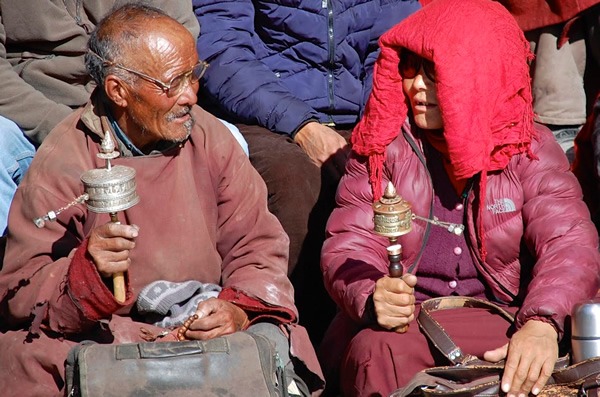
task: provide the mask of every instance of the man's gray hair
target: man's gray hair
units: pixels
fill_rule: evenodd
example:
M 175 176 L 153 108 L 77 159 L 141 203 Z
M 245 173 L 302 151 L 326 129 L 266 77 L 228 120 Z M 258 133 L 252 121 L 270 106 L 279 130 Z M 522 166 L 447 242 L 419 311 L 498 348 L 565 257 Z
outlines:
M 102 19 L 91 34 L 88 43 L 88 52 L 85 56 L 86 69 L 92 78 L 99 86 L 103 86 L 107 74 L 113 74 L 128 82 L 135 81 L 135 76 L 111 65 L 115 63 L 120 64 L 128 50 L 135 47 L 136 42 L 140 39 L 151 24 L 151 19 L 171 18 L 160 9 L 139 2 L 124 5 L 113 10 Z

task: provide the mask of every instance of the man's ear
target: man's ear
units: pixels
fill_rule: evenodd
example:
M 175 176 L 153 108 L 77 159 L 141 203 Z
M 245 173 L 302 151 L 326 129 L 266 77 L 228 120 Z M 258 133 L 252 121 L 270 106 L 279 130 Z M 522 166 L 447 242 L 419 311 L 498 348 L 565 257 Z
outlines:
M 121 79 L 114 75 L 108 75 L 105 79 L 105 85 L 104 83 L 105 92 L 108 98 L 116 105 L 120 107 L 127 107 L 127 102 L 129 94 L 127 88 Z

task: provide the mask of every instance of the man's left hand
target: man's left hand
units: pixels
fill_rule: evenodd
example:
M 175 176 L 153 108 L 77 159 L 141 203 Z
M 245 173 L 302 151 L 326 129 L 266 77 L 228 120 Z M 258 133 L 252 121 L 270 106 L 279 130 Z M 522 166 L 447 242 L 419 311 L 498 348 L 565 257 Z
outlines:
M 232 303 L 218 298 L 212 298 L 200 303 L 197 308 L 196 312 L 198 319 L 192 322 L 185 335 L 187 339 L 201 340 L 205 340 L 224 335 L 233 333 L 244 329 L 247 327 L 249 320 L 244 310 Z
M 558 348 L 557 333 L 553 326 L 543 321 L 529 320 L 522 328 L 513 335 L 509 343 L 497 349 L 484 353 L 484 360 L 496 362 L 506 358 L 506 362 L 501 384 L 502 390 L 507 393 L 507 397 L 524 397 L 531 393 L 537 396 L 552 374 L 558 355 Z

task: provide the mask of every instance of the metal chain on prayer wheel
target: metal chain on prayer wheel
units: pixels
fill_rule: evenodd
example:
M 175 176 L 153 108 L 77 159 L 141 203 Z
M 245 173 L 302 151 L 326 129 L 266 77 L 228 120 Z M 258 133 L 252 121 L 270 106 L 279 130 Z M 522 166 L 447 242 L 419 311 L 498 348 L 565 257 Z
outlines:
M 42 228 L 47 220 L 52 221 L 56 219 L 58 214 L 71 206 L 84 202 L 89 210 L 96 213 L 108 213 L 112 222 L 120 224 L 117 212 L 126 210 L 138 203 L 140 199 L 136 192 L 135 172 L 133 168 L 120 165 L 112 166 L 110 161 L 119 156 L 119 152 L 115 150 L 115 145 L 108 131 L 101 142 L 101 151 L 96 155 L 100 158 L 105 160 L 105 167 L 90 170 L 83 173 L 80 179 L 84 186 L 85 193 L 66 206 L 56 211 L 50 211 L 42 217 L 34 219 L 35 225 Z M 113 286 L 115 299 L 120 302 L 124 302 L 126 297 L 124 274 L 120 272 L 113 275 Z
M 441 221 L 435 216 L 431 219 L 419 216 L 413 213 L 410 204 L 396 193 L 393 183 L 389 182 L 381 199 L 372 205 L 374 213 L 374 232 L 382 236 L 388 237 L 391 245 L 387 247 L 388 257 L 390 261 L 390 276 L 395 277 L 402 277 L 402 266 L 401 262 L 402 246 L 396 242 L 398 237 L 408 233 L 412 230 L 412 221 L 414 219 L 428 223 L 432 225 L 445 228 L 448 232 L 457 236 L 461 236 L 465 228 L 463 224 Z
M 372 206 L 374 214 L 374 229 L 375 233 L 388 238 L 391 244 L 387 248 L 387 253 L 389 261 L 389 273 L 391 277 L 401 277 L 403 272 L 402 261 L 402 246 L 397 241 L 398 237 L 408 233 L 412 230 L 412 222 L 413 216 L 410 204 L 396 193 L 396 189 L 392 183 L 388 182 L 383 196 L 376 202 Z

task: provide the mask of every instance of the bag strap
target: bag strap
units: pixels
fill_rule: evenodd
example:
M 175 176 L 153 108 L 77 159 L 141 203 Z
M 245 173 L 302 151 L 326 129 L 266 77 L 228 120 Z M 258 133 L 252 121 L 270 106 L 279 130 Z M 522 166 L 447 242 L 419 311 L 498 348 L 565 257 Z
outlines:
M 440 324 L 429 314 L 435 311 L 459 308 L 474 308 L 487 309 L 500 315 L 510 323 L 514 322 L 514 315 L 496 304 L 478 298 L 455 296 L 428 299 L 423 302 L 417 321 L 423 332 L 432 344 L 454 365 L 460 364 L 465 365 L 492 364 L 471 355 L 464 354 L 449 336 Z M 587 388 L 592 389 L 600 387 L 600 357 L 591 358 L 569 366 L 569 356 L 558 357 L 553 374 L 547 384 L 568 385 L 578 385 L 586 380 Z
M 581 385 L 580 391 L 584 396 L 591 397 L 598 397 L 599 393 L 600 385 L 600 374 L 590 377 Z
M 600 387 L 600 357 L 593 357 L 561 369 L 555 370 L 551 378 L 553 383 L 561 385 L 579 385 L 583 381 L 589 385 L 585 386 L 590 389 Z
M 464 354 L 461 349 L 452 340 L 440 324 L 432 317 L 430 313 L 435 311 L 460 308 L 476 308 L 487 309 L 500 315 L 512 324 L 514 321 L 514 315 L 495 304 L 484 300 L 470 297 L 456 296 L 450 296 L 446 297 L 432 298 L 422 302 L 420 312 L 417 319 L 419 325 L 423 332 L 429 340 L 453 365 L 471 363 L 480 360 L 473 356 Z

